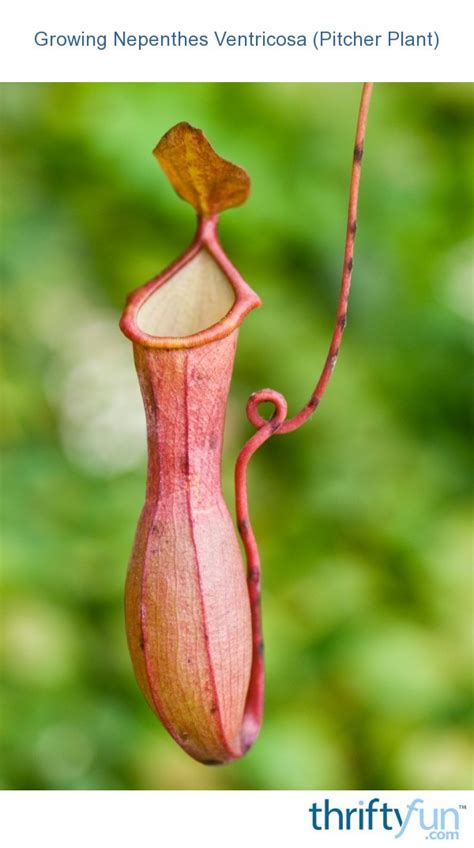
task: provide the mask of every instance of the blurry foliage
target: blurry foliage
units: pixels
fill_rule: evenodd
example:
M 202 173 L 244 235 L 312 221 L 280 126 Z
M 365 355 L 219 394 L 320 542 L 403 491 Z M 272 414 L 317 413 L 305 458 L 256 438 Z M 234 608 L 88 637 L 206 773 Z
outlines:
M 3 568 L 5 787 L 24 788 L 461 788 L 469 784 L 469 398 L 472 142 L 469 137 L 472 89 L 465 85 L 376 85 L 366 145 L 349 324 L 333 382 L 314 420 L 297 433 L 273 440 L 255 457 L 250 474 L 251 508 L 263 560 L 265 629 L 268 666 L 266 718 L 259 742 L 241 762 L 216 770 L 192 762 L 171 740 L 146 705 L 134 681 L 124 637 L 122 598 L 125 569 L 144 492 L 144 423 L 129 344 L 116 327 L 126 293 L 154 275 L 187 245 L 194 228 L 192 211 L 173 194 L 150 153 L 161 134 L 182 119 L 202 128 L 221 155 L 249 169 L 253 191 L 247 206 L 224 214 L 220 234 L 229 254 L 265 303 L 242 327 L 229 412 L 224 467 L 225 492 L 232 501 L 232 462 L 250 431 L 243 408 L 250 392 L 267 384 L 287 394 L 292 414 L 307 398 L 324 359 L 335 310 L 345 227 L 346 201 L 359 87 L 354 85 L 232 84 L 58 84 L 3 86 L 4 306 L 5 504 L 7 523 Z

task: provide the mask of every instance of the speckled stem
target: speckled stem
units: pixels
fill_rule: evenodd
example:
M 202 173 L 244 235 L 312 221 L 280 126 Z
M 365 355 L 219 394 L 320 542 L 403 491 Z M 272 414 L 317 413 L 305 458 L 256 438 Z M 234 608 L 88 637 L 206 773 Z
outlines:
M 252 618 L 253 648 L 252 670 L 246 712 L 257 731 L 262 719 L 264 691 L 263 638 L 260 608 L 261 566 L 257 544 L 249 516 L 247 485 L 247 474 L 249 462 L 255 451 L 274 434 L 280 435 L 297 429 L 312 415 L 322 399 L 336 362 L 342 337 L 346 324 L 347 307 L 353 266 L 353 256 L 357 225 L 357 207 L 366 125 L 373 85 L 367 82 L 363 87 L 357 124 L 349 194 L 348 214 L 342 275 L 335 325 L 324 367 L 308 402 L 295 416 L 287 420 L 287 403 L 284 396 L 272 389 L 264 389 L 253 393 L 247 404 L 247 416 L 257 431 L 245 445 L 238 457 L 235 470 L 236 511 L 238 526 L 246 552 L 248 575 L 248 586 Z M 274 406 L 274 412 L 270 419 L 264 419 L 257 410 L 261 402 L 271 402 Z

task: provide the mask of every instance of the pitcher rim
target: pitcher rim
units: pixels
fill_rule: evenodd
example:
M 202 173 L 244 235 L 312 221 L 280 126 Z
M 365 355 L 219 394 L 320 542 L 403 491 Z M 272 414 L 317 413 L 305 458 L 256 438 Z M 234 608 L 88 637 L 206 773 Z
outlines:
M 136 289 L 128 296 L 125 308 L 120 319 L 120 330 L 134 343 L 147 348 L 175 350 L 198 347 L 222 339 L 238 328 L 247 314 L 253 309 L 261 306 L 262 302 L 260 298 L 245 281 L 225 253 L 219 241 L 217 233 L 217 215 L 206 219 L 200 219 L 195 237 L 183 254 L 163 271 L 144 285 Z M 139 311 L 147 300 L 189 262 L 199 254 L 202 250 L 206 250 L 223 272 L 234 291 L 235 300 L 228 312 L 219 320 L 199 332 L 184 336 L 160 336 L 147 333 L 138 326 L 137 320 Z

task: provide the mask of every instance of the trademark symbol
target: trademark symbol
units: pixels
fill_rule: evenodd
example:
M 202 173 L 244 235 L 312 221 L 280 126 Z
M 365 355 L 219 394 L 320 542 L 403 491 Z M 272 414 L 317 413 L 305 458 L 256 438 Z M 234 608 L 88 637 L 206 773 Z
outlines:
M 464 809 L 465 811 L 466 807 L 466 804 L 459 804 L 459 809 Z

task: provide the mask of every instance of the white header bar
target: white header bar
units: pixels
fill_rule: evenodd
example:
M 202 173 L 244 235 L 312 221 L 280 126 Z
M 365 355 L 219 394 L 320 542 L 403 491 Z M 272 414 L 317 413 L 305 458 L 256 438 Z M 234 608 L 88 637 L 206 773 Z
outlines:
M 389 3 L 347 0 L 334 0 L 330 3 L 316 4 L 301 0 L 277 4 L 268 0 L 241 0 L 233 5 L 217 0 L 200 0 L 196 3 L 180 0 L 162 4 L 143 1 L 107 3 L 90 0 L 69 4 L 55 0 L 21 0 L 3 5 L 0 23 L 1 80 L 6 81 L 284 81 L 469 81 L 471 77 L 471 28 L 467 20 L 469 5 L 465 0 L 451 0 L 447 3 L 404 0 Z

